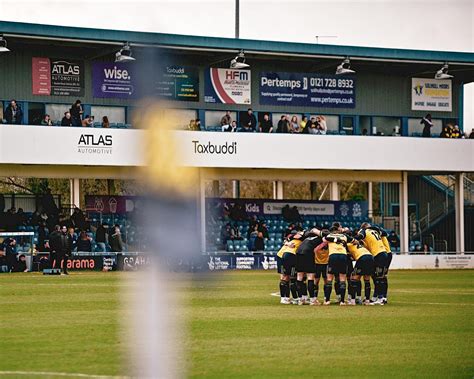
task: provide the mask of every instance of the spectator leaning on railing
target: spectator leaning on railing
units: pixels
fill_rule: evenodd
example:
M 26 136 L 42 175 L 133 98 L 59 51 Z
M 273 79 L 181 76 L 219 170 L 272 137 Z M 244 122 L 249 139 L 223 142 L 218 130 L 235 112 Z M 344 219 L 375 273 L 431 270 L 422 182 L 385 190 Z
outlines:
M 73 122 L 72 120 L 71 113 L 68 111 L 64 113 L 64 116 L 61 121 L 61 126 L 73 126 Z
M 243 131 L 255 131 L 255 130 L 257 126 L 257 121 L 252 109 L 250 108 L 249 108 L 246 114 L 244 114 L 241 118 L 241 126 L 243 129 Z
M 424 126 L 422 134 L 422 137 L 431 137 L 431 129 L 433 126 L 432 118 L 431 114 L 427 114 L 420 122 L 420 124 L 423 124 Z
M 41 122 L 41 125 L 44 126 L 52 126 L 53 124 L 49 114 L 46 114 L 43 118 Z
M 23 116 L 23 112 L 19 104 L 17 104 L 16 100 L 12 99 L 9 104 L 5 109 L 4 113 L 4 117 L 8 125 L 9 124 L 22 124 Z
M 102 128 L 110 128 L 110 124 L 109 120 L 107 116 L 103 116 L 102 121 Z
M 259 132 L 264 133 L 272 133 L 273 131 L 273 125 L 269 118 L 269 116 L 266 112 L 264 115 L 264 119 L 260 122 L 259 127 Z
M 82 119 L 83 111 L 81 103 L 82 102 L 78 99 L 70 108 L 70 112 L 72 120 L 72 125 L 75 126 L 81 126 L 82 124 Z

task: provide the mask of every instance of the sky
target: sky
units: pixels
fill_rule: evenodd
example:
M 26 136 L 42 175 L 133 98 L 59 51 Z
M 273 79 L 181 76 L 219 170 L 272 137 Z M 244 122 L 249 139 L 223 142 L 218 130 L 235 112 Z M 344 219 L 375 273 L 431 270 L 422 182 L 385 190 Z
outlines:
M 240 38 L 312 43 L 316 43 L 316 36 L 337 36 L 337 38 L 319 38 L 319 42 L 327 44 L 417 49 L 474 52 L 474 0 L 285 0 L 240 0 Z M 74 26 L 224 37 L 234 37 L 234 0 L 141 0 L 133 1 L 99 0 L 0 0 L 0 20 Z M 465 87 L 465 131 L 474 128 L 474 84 Z

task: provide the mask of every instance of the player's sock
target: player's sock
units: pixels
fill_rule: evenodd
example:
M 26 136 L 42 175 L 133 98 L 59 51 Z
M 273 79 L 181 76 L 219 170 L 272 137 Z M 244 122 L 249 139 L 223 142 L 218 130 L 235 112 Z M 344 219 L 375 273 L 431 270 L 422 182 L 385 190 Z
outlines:
M 316 299 L 318 296 L 319 287 L 319 283 L 317 283 L 317 285 L 315 281 L 315 297 Z
M 280 290 L 280 294 L 282 298 L 285 297 L 289 297 L 289 283 L 283 280 L 280 280 L 280 284 L 279 286 Z
M 314 280 L 308 280 L 308 285 L 307 283 L 308 291 L 310 299 L 315 298 L 315 285 Z
M 348 290 L 348 294 L 350 298 L 351 299 L 355 299 L 357 291 L 357 285 L 358 281 L 356 280 L 350 280 L 350 285 Z
M 364 284 L 365 298 L 366 300 L 370 300 L 371 286 L 370 279 L 368 280 L 364 280 Z
M 341 281 L 340 284 L 340 294 L 341 298 L 340 302 L 342 302 L 343 303 L 345 299 L 346 287 L 346 283 L 345 281 Z
M 297 299 L 298 298 L 297 283 L 296 279 L 294 279 L 292 278 L 290 282 L 290 288 L 293 299 Z
M 301 298 L 304 296 L 306 296 L 306 291 L 303 292 L 304 288 L 304 282 L 299 280 L 297 280 L 296 285 L 297 287 L 298 297 Z
M 305 280 L 301 283 L 303 283 L 303 296 L 305 296 L 305 299 L 308 295 L 308 288 L 307 283 Z
M 386 276 L 384 279 L 384 298 L 386 299 L 388 296 L 388 279 Z
M 340 281 L 338 280 L 336 280 L 334 286 L 335 291 L 336 295 L 340 295 Z
M 332 281 L 326 281 L 328 282 L 324 285 L 324 289 L 325 301 L 330 301 L 330 298 L 332 290 Z
M 378 298 L 379 286 L 379 279 L 375 277 L 373 278 L 374 286 L 373 298 L 376 299 Z
M 361 282 L 362 281 L 358 280 L 356 282 L 356 294 L 357 298 L 361 298 L 361 294 L 362 288 Z

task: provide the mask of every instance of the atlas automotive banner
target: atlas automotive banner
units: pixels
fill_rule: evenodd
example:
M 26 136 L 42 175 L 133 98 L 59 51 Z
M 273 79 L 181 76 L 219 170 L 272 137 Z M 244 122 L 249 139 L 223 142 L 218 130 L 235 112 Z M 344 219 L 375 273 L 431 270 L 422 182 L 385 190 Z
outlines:
M 82 61 L 60 58 L 55 59 L 40 57 L 32 57 L 32 89 L 33 95 L 69 96 L 73 96 L 77 97 L 84 96 L 84 65 Z
M 133 98 L 136 94 L 136 86 L 134 82 L 134 64 L 128 63 L 95 62 L 94 62 L 92 66 L 92 77 L 93 97 L 98 98 L 119 98 L 126 99 Z
M 171 100 L 188 101 L 199 101 L 199 73 L 197 68 L 184 66 L 165 66 L 159 76 L 156 87 L 157 95 L 160 97 Z
M 412 78 L 411 94 L 412 102 L 412 110 L 436 111 L 445 112 L 452 112 L 452 80 L 441 80 L 422 78 Z
M 233 213 L 238 218 L 256 215 L 256 216 L 273 215 L 281 215 L 284 207 L 287 206 L 290 208 L 296 207 L 300 215 L 323 216 L 333 216 L 334 218 L 347 217 L 367 218 L 368 214 L 368 206 L 366 201 L 312 201 L 300 200 L 296 201 L 253 199 L 206 198 L 206 203 L 208 215 L 221 217 L 226 215 L 232 217 Z
M 356 81 L 354 76 L 340 76 L 311 73 L 264 72 L 261 72 L 259 84 L 260 102 L 263 105 L 305 106 L 311 107 L 354 108 L 356 104 L 355 92 L 356 90 Z
M 142 198 L 138 196 L 120 196 L 98 195 L 86 195 L 85 198 L 86 210 L 89 212 L 105 213 L 120 214 L 124 214 L 134 212 L 138 208 Z
M 210 103 L 239 104 L 251 104 L 251 74 L 250 70 L 240 70 L 220 68 L 210 68 L 205 74 L 205 102 Z

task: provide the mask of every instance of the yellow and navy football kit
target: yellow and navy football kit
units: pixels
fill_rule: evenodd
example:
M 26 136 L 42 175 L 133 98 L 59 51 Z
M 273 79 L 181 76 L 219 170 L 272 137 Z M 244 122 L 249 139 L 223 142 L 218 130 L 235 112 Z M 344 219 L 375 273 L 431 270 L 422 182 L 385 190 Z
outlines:
M 278 273 L 285 275 L 294 276 L 296 271 L 296 252 L 299 246 L 301 245 L 302 241 L 298 239 L 292 239 L 292 240 L 285 242 L 277 254 L 277 265 Z
M 323 280 L 327 278 L 327 271 L 329 256 L 329 252 L 328 245 L 324 243 L 322 243 L 316 247 L 315 252 L 315 264 L 316 280 L 323 276 Z
M 347 248 L 346 250 L 347 243 L 353 238 L 343 234 L 335 233 L 330 233 L 324 237 L 328 244 L 329 257 L 328 264 L 328 274 L 346 274 L 347 270 Z
M 370 251 L 365 248 L 361 243 L 355 240 L 347 244 L 347 248 L 349 253 L 356 262 L 354 269 L 354 274 L 359 275 L 373 275 L 374 271 L 374 259 Z

